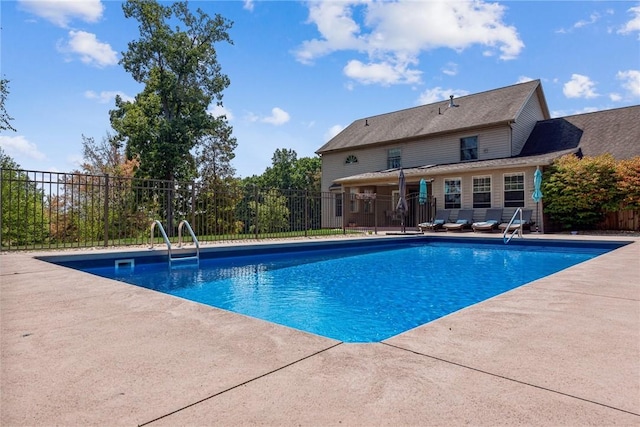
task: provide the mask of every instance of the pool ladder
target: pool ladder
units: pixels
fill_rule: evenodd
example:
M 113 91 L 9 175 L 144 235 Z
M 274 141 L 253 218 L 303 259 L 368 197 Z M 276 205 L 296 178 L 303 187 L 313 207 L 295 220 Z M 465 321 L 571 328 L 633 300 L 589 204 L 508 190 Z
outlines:
M 521 238 L 523 237 L 522 232 L 523 227 L 522 214 L 522 208 L 517 208 L 507 226 L 504 230 L 503 234 L 503 238 L 504 244 L 508 244 L 511 240 L 516 234 Z M 510 231 L 512 225 L 519 215 L 519 222 L 517 225 L 517 227 L 512 230 L 510 235 L 507 237 Z
M 195 246 L 195 255 L 187 255 L 185 256 L 183 251 L 174 254 L 174 249 L 166 233 L 162 224 L 159 220 L 155 220 L 151 225 L 150 241 L 150 245 L 149 249 L 153 249 L 154 233 L 156 226 L 158 227 L 165 243 L 167 245 L 169 266 L 172 267 L 174 262 L 180 262 L 184 261 L 195 260 L 197 265 L 199 262 L 199 242 L 188 221 L 183 220 L 179 223 L 178 230 L 178 238 L 177 249 L 182 250 L 183 248 L 182 233 L 185 226 L 189 232 Z

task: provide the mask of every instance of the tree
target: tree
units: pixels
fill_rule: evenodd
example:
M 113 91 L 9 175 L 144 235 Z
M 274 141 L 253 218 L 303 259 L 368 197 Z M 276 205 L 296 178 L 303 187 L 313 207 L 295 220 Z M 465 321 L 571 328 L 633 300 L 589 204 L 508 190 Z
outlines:
M 119 140 L 126 142 L 127 157 L 139 156 L 140 166 L 136 173 L 137 177 L 171 180 L 193 180 L 196 175 L 196 165 L 191 151 L 208 136 L 221 136 L 220 129 L 227 126 L 224 116 L 215 118 L 206 111 L 214 100 L 221 106 L 222 92 L 229 84 L 229 78 L 221 72 L 221 67 L 217 60 L 215 44 L 219 42 L 232 42 L 227 32 L 233 24 L 218 14 L 211 18 L 199 8 L 195 14 L 190 11 L 186 2 L 178 2 L 165 6 L 154 0 L 128 0 L 123 6 L 125 17 L 136 19 L 139 23 L 140 39 L 130 42 L 120 62 L 136 81 L 145 85 L 144 90 L 131 103 L 116 97 L 116 108 L 110 112 L 112 127 L 116 130 Z
M 262 176 L 262 185 L 267 188 L 289 189 L 293 189 L 293 174 L 296 162 L 297 162 L 297 153 L 291 149 L 276 149 L 272 157 L 272 166 L 266 169 Z
M 289 220 L 290 211 L 287 205 L 287 199 L 276 190 L 272 189 L 263 194 L 260 200 L 252 201 L 248 204 L 253 212 L 256 224 L 251 227 L 251 231 L 261 233 L 271 233 L 288 231 L 290 227 Z
M 235 157 L 234 151 L 237 146 L 237 139 L 231 136 L 232 128 L 222 121 L 219 126 L 211 133 L 203 137 L 198 153 L 197 160 L 199 175 L 204 183 L 216 182 L 224 182 L 235 176 L 235 170 L 230 163 Z
M 312 158 L 306 157 L 298 159 L 296 151 L 291 149 L 277 149 L 272 157 L 272 166 L 267 168 L 261 178 L 261 185 L 268 188 L 292 189 L 297 190 L 306 190 L 312 192 L 320 191 L 321 167 L 321 160 L 317 157 Z
M 39 244 L 45 242 L 49 233 L 49 219 L 45 214 L 47 210 L 47 201 L 42 189 L 38 188 L 37 183 L 30 179 L 27 173 L 19 170 L 20 166 L 0 148 L 0 196 L 2 216 L 1 220 L 0 239 L 1 246 L 15 246 Z
M 15 132 L 17 130 L 12 127 L 10 123 L 13 119 L 6 111 L 5 102 L 9 94 L 9 86 L 8 88 L 9 81 L 6 79 L 0 79 L 0 131 L 10 130 Z
M 92 137 L 87 137 L 82 134 L 83 158 L 83 162 L 81 166 L 84 173 L 95 175 L 99 175 L 108 174 L 112 176 L 132 177 L 139 164 L 138 158 L 127 159 L 121 144 L 114 136 L 107 132 L 106 136 L 99 143 Z
M 542 191 L 544 195 L 545 204 L 544 211 L 550 215 L 551 219 L 558 222 L 565 228 L 578 228 L 585 229 L 592 228 L 601 222 L 607 212 L 616 210 L 619 206 L 618 178 L 616 174 L 616 163 L 611 155 L 607 154 L 595 157 L 585 157 L 581 159 L 573 155 L 566 155 L 556 160 L 545 173 Z

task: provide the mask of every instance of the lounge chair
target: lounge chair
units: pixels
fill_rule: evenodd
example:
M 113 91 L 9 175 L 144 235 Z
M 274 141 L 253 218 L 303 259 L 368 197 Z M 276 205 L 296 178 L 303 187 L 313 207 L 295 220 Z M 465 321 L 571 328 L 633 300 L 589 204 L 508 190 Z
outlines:
M 481 222 L 476 222 L 472 224 L 472 228 L 474 232 L 491 232 L 497 229 L 502 220 L 503 208 L 491 208 L 486 210 L 485 216 L 485 220 Z
M 438 229 L 442 229 L 442 226 L 449 221 L 450 214 L 450 210 L 442 209 L 438 209 L 436 212 L 435 219 L 431 222 L 426 222 L 418 224 L 418 226 L 421 232 L 424 232 L 429 230 L 433 231 L 437 231 Z
M 443 228 L 449 231 L 461 231 L 465 229 L 470 229 L 473 222 L 474 209 L 461 209 L 458 213 L 458 217 L 456 222 L 447 223 L 443 224 Z
M 509 231 L 517 230 L 516 229 L 522 226 L 522 230 L 528 229 L 529 231 L 532 224 L 531 220 L 533 209 L 522 209 L 522 222 L 519 215 L 514 220 L 509 228 Z M 499 228 L 502 232 L 509 226 L 508 222 L 499 224 Z

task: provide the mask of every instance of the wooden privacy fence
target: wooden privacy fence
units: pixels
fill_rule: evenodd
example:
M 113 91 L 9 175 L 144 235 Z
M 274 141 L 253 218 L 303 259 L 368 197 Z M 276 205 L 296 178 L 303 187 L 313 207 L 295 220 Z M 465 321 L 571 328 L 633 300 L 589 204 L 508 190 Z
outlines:
M 619 211 L 611 212 L 607 214 L 604 220 L 600 223 L 598 228 L 605 230 L 640 231 L 640 210 L 621 210 Z

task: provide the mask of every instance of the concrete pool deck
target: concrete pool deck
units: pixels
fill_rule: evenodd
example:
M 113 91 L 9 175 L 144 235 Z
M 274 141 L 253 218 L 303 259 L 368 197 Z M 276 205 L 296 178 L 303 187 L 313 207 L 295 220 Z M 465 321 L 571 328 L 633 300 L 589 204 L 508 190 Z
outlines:
M 525 234 L 524 238 L 536 238 L 634 241 L 625 247 L 528 284 L 379 343 L 347 344 L 36 260 L 41 253 L 0 253 L 0 426 L 45 425 L 411 425 L 640 425 L 640 238 Z M 111 250 L 87 250 L 74 253 L 115 252 Z M 469 238 L 488 236 L 463 232 Z

